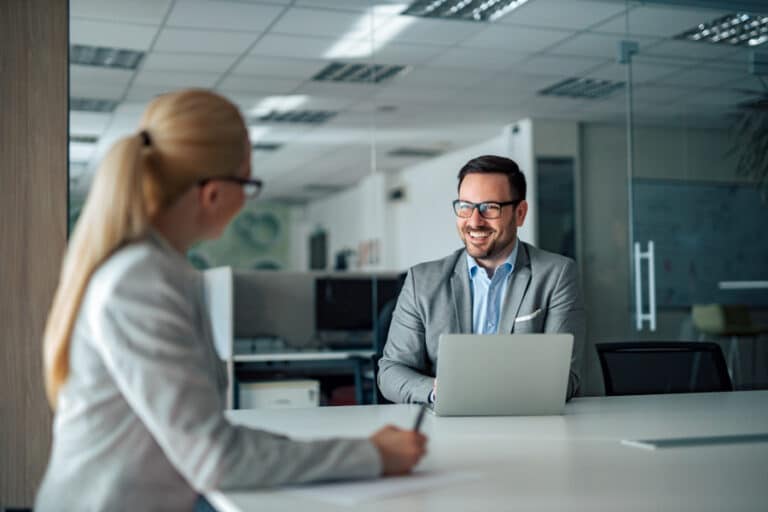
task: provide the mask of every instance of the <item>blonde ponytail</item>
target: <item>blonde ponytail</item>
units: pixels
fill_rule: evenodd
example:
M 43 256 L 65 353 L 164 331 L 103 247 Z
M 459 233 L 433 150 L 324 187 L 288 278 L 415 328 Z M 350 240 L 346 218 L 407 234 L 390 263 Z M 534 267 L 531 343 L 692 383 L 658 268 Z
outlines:
M 141 122 L 142 130 L 136 134 L 119 140 L 110 149 L 98 170 L 81 215 L 74 230 L 63 264 L 58 286 L 44 332 L 44 358 L 46 394 L 55 409 L 59 392 L 69 374 L 69 355 L 72 333 L 89 281 L 97 268 L 116 251 L 127 244 L 145 236 L 153 218 L 199 180 L 219 176 L 233 175 L 242 163 L 247 135 L 247 130 L 238 109 L 225 98 L 206 90 L 188 90 L 159 96 L 147 107 Z
M 45 387 L 49 401 L 55 409 L 59 389 L 69 374 L 69 347 L 74 324 L 88 283 L 96 268 L 114 252 L 126 243 L 140 237 L 145 233 L 148 226 L 142 191 L 143 156 L 144 146 L 141 134 L 119 140 L 111 148 L 97 173 L 87 200 L 73 233 L 63 264 L 59 283 L 45 329 L 44 338 Z

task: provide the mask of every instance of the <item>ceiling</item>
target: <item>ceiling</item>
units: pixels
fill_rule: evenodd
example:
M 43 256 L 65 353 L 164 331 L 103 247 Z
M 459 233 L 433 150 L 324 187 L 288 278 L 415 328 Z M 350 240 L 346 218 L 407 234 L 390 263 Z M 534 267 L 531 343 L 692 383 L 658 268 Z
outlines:
M 71 96 L 119 101 L 114 113 L 70 112 L 70 136 L 98 136 L 98 143 L 71 143 L 71 172 L 74 192 L 85 190 L 102 151 L 117 137 L 135 131 L 145 103 L 164 91 L 188 87 L 212 88 L 236 102 L 247 113 L 269 96 L 304 96 L 300 109 L 336 112 L 323 124 L 268 122 L 252 133 L 256 143 L 280 145 L 275 151 L 254 150 L 254 173 L 266 179 L 265 196 L 309 200 L 315 194 L 306 185 L 350 186 L 373 169 L 391 173 L 423 161 L 425 157 L 388 155 L 400 147 L 444 152 L 496 136 L 504 125 L 524 117 L 615 122 L 625 120 L 626 95 L 623 89 L 605 98 L 592 100 L 542 96 L 536 92 L 571 76 L 624 81 L 627 67 L 617 62 L 618 42 L 624 38 L 638 42 L 640 50 L 632 62 L 636 118 L 639 122 L 719 126 L 737 103 L 764 90 L 762 83 L 747 71 L 749 49 L 673 40 L 673 36 L 730 11 L 630 3 L 614 0 L 531 0 L 492 24 L 397 16 L 399 2 L 351 0 L 70 0 L 70 43 L 139 50 L 147 53 L 136 71 L 72 65 L 70 71 Z M 382 84 L 315 82 L 312 77 L 332 60 L 409 66 L 405 72 Z M 342 36 L 353 29 L 377 50 L 369 57 L 331 59 L 327 57 Z M 377 10 L 373 23 L 367 13 L 374 6 L 396 6 Z M 395 36 L 382 44 L 385 35 L 395 32 Z

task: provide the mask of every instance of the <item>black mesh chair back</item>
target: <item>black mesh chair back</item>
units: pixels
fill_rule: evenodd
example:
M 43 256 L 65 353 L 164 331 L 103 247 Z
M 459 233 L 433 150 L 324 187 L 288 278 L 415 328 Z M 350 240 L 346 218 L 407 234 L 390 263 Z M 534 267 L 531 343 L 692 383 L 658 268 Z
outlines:
M 606 395 L 625 395 L 732 391 L 732 385 L 721 349 L 716 343 L 706 342 L 624 342 L 595 344 L 602 369 Z

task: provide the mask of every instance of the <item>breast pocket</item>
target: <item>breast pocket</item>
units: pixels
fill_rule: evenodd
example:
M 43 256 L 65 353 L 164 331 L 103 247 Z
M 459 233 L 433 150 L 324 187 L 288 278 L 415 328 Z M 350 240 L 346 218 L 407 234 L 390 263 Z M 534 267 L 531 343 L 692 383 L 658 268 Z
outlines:
M 538 308 L 529 313 L 522 313 L 517 316 L 514 323 L 513 332 L 518 333 L 533 333 L 542 332 L 544 315 L 541 308 Z

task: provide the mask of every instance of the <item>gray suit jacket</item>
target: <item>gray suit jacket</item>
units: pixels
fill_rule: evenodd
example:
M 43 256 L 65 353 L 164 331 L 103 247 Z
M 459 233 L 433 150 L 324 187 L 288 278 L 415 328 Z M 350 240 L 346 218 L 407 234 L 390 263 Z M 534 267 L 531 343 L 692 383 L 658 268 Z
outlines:
M 357 439 L 296 442 L 283 436 L 230 424 L 224 416 L 226 375 L 213 345 L 208 313 L 204 305 L 202 275 L 155 233 L 147 239 L 119 250 L 92 275 L 76 324 L 70 350 L 70 375 L 61 390 L 54 420 L 53 444 L 49 464 L 35 504 L 35 511 L 192 510 L 198 493 L 219 489 L 250 488 L 325 479 L 374 477 L 381 472 L 378 452 L 367 439 Z
M 397 302 L 383 354 L 379 362 L 378 382 L 383 396 L 394 402 L 426 402 L 432 389 L 436 368 L 439 336 L 446 333 L 471 333 L 473 324 L 471 294 L 465 250 L 461 249 L 444 259 L 420 264 L 411 268 Z M 502 307 L 498 333 L 570 333 L 575 335 L 567 395 L 569 399 L 578 392 L 580 383 L 580 370 L 584 339 L 584 312 L 579 290 L 575 263 L 571 259 L 538 249 L 521 241 L 516 262 Z

